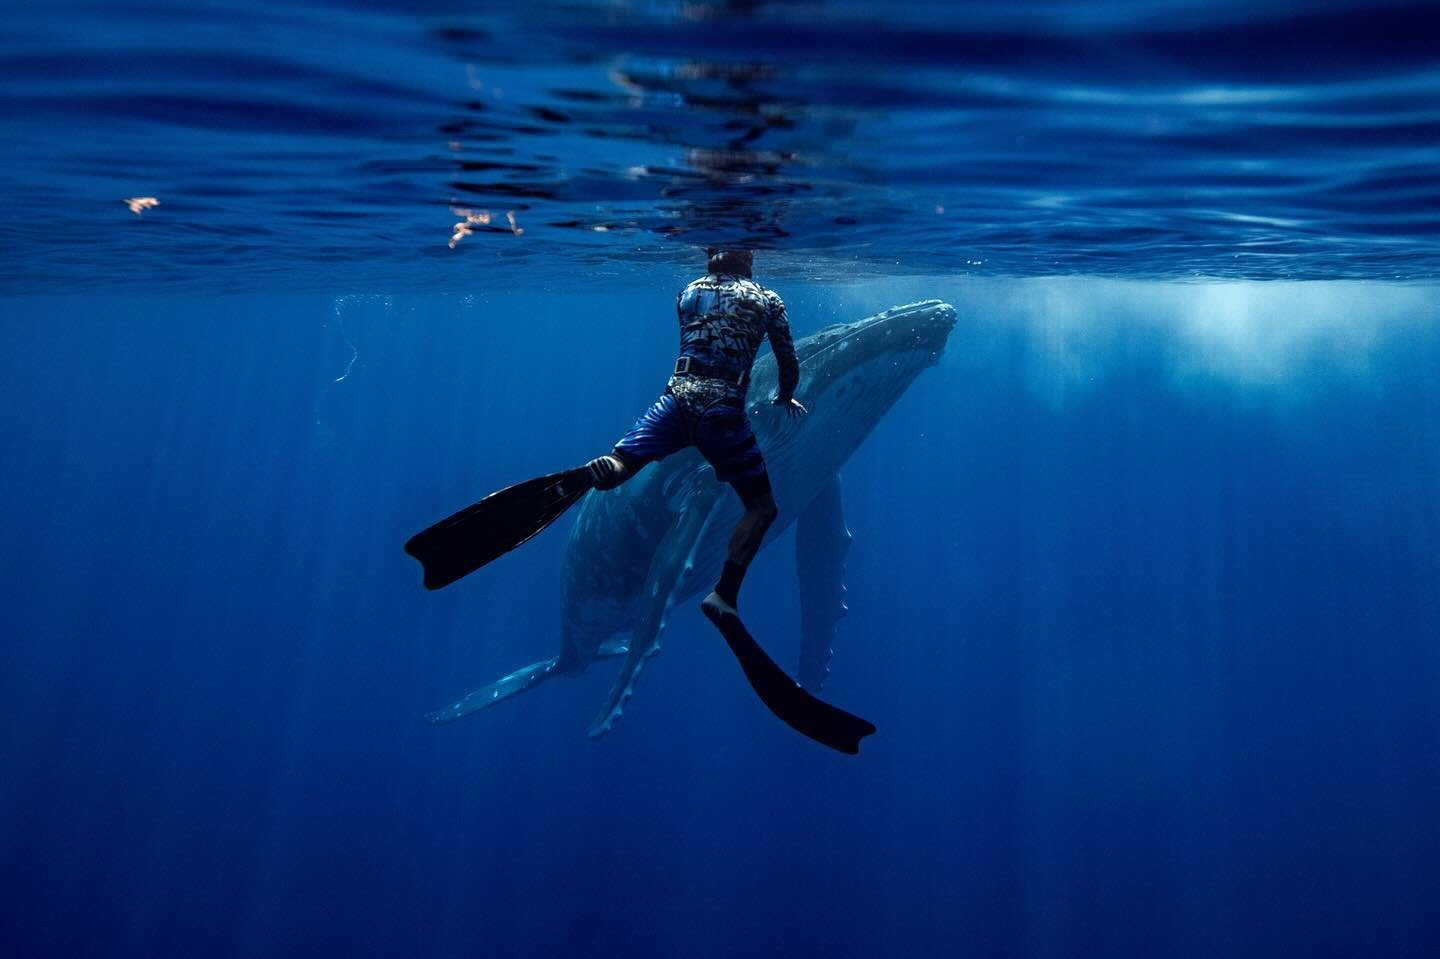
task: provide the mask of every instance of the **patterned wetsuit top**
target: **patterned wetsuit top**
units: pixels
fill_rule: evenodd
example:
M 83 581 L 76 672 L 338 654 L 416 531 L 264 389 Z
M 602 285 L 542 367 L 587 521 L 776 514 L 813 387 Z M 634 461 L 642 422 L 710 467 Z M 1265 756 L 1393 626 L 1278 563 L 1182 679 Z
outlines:
M 677 297 L 677 312 L 680 325 L 680 355 L 692 357 L 698 362 L 732 371 L 735 377 L 750 370 L 760 346 L 768 334 L 777 361 L 779 376 L 778 399 L 788 402 L 799 382 L 799 370 L 784 304 L 778 295 L 749 279 L 727 273 L 706 275 L 690 283 Z M 681 378 L 672 381 L 672 388 Z

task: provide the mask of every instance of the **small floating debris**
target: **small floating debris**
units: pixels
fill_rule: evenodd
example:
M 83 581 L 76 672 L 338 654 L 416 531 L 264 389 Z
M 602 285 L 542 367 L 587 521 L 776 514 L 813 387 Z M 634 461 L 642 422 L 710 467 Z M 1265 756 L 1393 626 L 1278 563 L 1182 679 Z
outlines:
M 514 235 L 519 236 L 523 234 L 524 230 L 518 226 L 514 211 L 507 211 L 506 216 L 508 222 L 511 230 Z
M 157 198 L 147 196 L 145 197 L 126 198 L 122 200 L 127 206 L 131 212 L 138 216 L 143 214 L 144 211 L 160 205 Z

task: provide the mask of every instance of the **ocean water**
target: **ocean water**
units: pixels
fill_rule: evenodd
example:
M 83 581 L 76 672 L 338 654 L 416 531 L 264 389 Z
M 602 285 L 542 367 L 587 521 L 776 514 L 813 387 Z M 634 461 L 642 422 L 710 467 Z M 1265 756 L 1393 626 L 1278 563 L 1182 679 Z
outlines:
M 1427 956 L 1440 951 L 1440 216 L 1440 17 L 1432 4 L 693 3 L 75 2 L 9 4 L 1 33 L 0 500 L 6 505 L 0 578 L 0 953 L 6 956 L 1003 957 Z M 880 727 L 853 759 L 817 747 L 766 713 L 697 609 L 678 605 L 623 717 L 603 740 L 584 734 L 616 674 L 612 660 L 441 728 L 423 714 L 557 649 L 569 520 L 448 590 L 428 594 L 401 544 L 415 531 L 497 487 L 583 461 L 606 448 L 661 389 L 674 353 L 673 298 L 713 242 L 755 248 L 757 277 L 785 297 L 796 336 L 931 296 L 955 305 L 959 321 L 938 364 L 922 372 L 841 471 L 848 528 L 847 602 L 824 695 Z M 798 627 L 795 533 L 787 530 L 762 551 L 744 588 L 746 622 L 781 663 L 793 668 Z

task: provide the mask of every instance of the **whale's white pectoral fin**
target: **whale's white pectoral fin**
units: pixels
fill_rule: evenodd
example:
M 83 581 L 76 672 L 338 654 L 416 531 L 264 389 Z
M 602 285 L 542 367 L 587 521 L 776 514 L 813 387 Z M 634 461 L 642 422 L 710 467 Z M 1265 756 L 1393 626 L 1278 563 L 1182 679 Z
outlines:
M 659 650 L 659 637 L 665 625 L 665 618 L 678 587 L 693 565 L 693 554 L 716 501 L 715 487 L 697 490 L 690 495 L 684 507 L 654 553 L 641 595 L 640 612 L 631 636 L 625 662 L 604 706 L 587 731 L 593 739 L 603 736 L 621 714 L 645 660 Z
M 558 675 L 559 657 L 534 663 L 506 675 L 496 682 L 475 691 L 455 702 L 426 714 L 425 719 L 436 725 L 452 722 L 533 688 L 551 677 Z M 623 656 L 628 653 L 630 642 L 629 637 L 612 639 L 600 645 L 595 655 L 596 659 Z
M 517 670 L 451 704 L 426 714 L 425 718 L 432 724 L 441 724 L 451 722 L 533 688 L 556 674 L 558 657 L 537 662 Z
M 818 693 L 829 674 L 836 624 L 848 611 L 844 601 L 846 592 L 843 582 L 846 558 L 852 537 L 845 524 L 839 476 L 832 477 L 800 515 L 796 525 L 796 558 L 801 614 L 801 647 L 797 679 L 806 690 Z

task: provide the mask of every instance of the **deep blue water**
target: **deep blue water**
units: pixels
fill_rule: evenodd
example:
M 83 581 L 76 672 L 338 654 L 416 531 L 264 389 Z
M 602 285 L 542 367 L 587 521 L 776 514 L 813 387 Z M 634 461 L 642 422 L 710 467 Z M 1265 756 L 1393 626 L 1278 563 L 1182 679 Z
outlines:
M 0 496 L 0 954 L 7 956 L 453 956 L 761 957 L 1425 956 L 1440 948 L 1440 312 L 1434 7 L 1288 4 L 586 4 L 539 6 L 369 3 L 7 4 L 1 41 Z M 757 247 L 757 274 L 785 297 L 796 336 L 928 296 L 954 303 L 960 320 L 938 365 L 924 372 L 841 472 L 852 545 L 828 697 L 880 726 L 856 759 L 827 752 L 774 720 L 694 607 L 677 608 L 622 720 L 598 743 L 584 735 L 616 672 L 612 660 L 444 728 L 422 714 L 558 648 L 559 584 L 568 520 L 456 587 L 428 594 L 401 545 L 411 533 L 494 488 L 595 456 L 657 395 L 674 354 L 673 297 L 714 239 Z M 786 666 L 798 627 L 793 531 L 762 552 L 744 589 L 747 622 Z M 493 214 L 450 248 L 456 208 Z M 136 216 L 122 198 L 160 200 Z
M 1428 290 L 1343 284 L 1196 286 L 942 279 L 786 289 L 800 331 L 928 291 L 952 299 L 963 317 L 942 364 L 924 374 L 846 469 L 850 601 L 827 694 L 881 726 L 857 760 L 829 754 L 765 714 L 698 613 L 680 609 L 616 731 L 597 744 L 583 735 L 614 674 L 610 663 L 449 727 L 428 727 L 420 714 L 556 648 L 560 530 L 446 592 L 426 594 L 400 544 L 409 533 L 490 488 L 582 459 L 616 434 L 656 390 L 672 344 L 645 332 L 670 299 L 666 292 L 377 298 L 218 297 L 22 299 L 8 304 L 3 351 L 7 601 L 0 609 L 6 934 L 12 955 L 779 955 L 789 947 L 820 955 L 1424 955 L 1439 936 L 1431 892 L 1440 878 L 1438 578 L 1440 574 L 1440 319 Z M 796 621 L 790 533 L 761 555 L 745 594 L 753 627 L 787 663 Z M 517 360 L 562 337 L 568 346 L 549 371 Z

